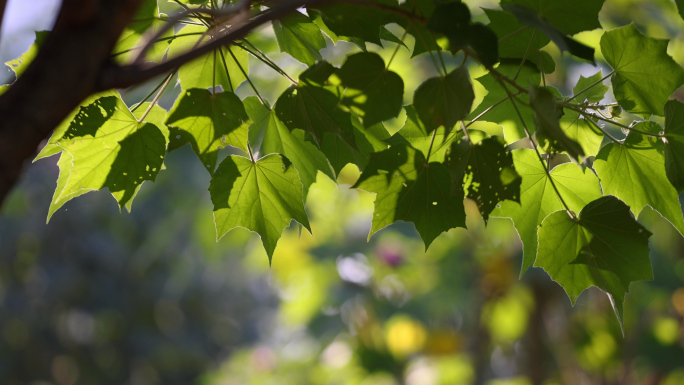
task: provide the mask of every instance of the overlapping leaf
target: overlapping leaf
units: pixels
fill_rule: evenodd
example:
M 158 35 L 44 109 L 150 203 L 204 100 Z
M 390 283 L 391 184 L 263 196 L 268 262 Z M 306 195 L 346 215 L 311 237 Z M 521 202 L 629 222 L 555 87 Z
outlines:
M 464 190 L 467 197 L 473 199 L 477 204 L 478 208 L 486 224 L 490 216 L 489 215 L 500 201 L 509 200 L 520 203 L 520 194 L 521 178 L 515 169 L 512 155 L 506 151 L 503 139 L 496 137 L 490 137 L 477 142 L 465 138 L 453 143 L 451 147 L 449 163 L 448 165 L 452 176 L 452 189 Z
M 545 19 L 564 34 L 573 35 L 579 32 L 601 28 L 598 16 L 605 0 L 502 0 L 501 5 L 515 5 L 527 7 L 535 12 L 540 17 Z
M 156 33 L 162 26 L 169 22 L 162 20 L 156 0 L 144 0 L 138 9 L 130 24 L 123 31 L 113 51 L 116 59 L 121 62 L 127 62 L 136 57 L 139 51 L 147 42 L 143 35 Z M 160 41 L 152 45 L 145 56 L 148 61 L 157 62 L 161 61 L 169 46 L 169 41 L 173 34 L 173 30 L 168 30 L 168 32 L 160 36 Z
M 541 267 L 557 282 L 565 289 L 573 304 L 582 291 L 592 286 L 598 287 L 608 294 L 622 328 L 624 298 L 629 289 L 630 282 L 654 279 L 649 254 L 648 240 L 651 234 L 634 219 L 627 204 L 612 196 L 606 196 L 593 201 L 583 208 L 577 219 L 571 218 L 566 211 L 557 211 L 544 220 L 539 231 L 539 252 L 535 266 Z
M 352 121 L 357 149 L 353 148 L 336 135 L 325 133 L 321 148 L 337 175 L 347 164 L 352 163 L 362 171 L 364 170 L 370 159 L 370 154 L 387 149 L 390 135 L 382 123 L 378 123 L 365 129 L 357 117 L 352 117 Z
M 369 127 L 375 124 L 397 116 L 401 110 L 403 99 L 404 84 L 402 78 L 394 72 L 387 69 L 383 59 L 376 53 L 358 53 L 349 56 L 341 68 L 337 72 L 337 76 L 341 79 L 343 87 L 348 87 L 342 102 L 358 110 L 363 119 L 364 126 Z
M 471 120 L 491 108 L 486 114 L 482 116 L 481 120 L 499 124 L 503 126 L 505 140 L 510 143 L 526 137 L 525 131 L 514 106 L 508 95 L 493 75 L 487 74 L 475 79 L 487 89 L 488 93 L 480 104 L 466 119 Z M 516 81 L 524 87 L 537 86 L 541 83 L 541 76 L 536 68 L 530 65 L 523 65 Z M 530 108 L 526 108 L 520 103 L 515 103 L 527 127 L 532 133 L 534 129 L 534 113 Z M 520 67 L 519 61 L 511 62 L 506 61 L 500 64 L 497 70 L 507 76 L 514 77 Z M 516 96 L 526 103 L 530 103 L 526 94 Z M 512 89 L 510 93 L 516 93 Z
M 536 135 L 540 143 L 548 141 L 548 145 L 558 151 L 563 151 L 568 153 L 572 158 L 577 159 L 584 154 L 582 147 L 575 141 L 567 136 L 561 126 L 559 120 L 559 111 L 553 98 L 553 94 L 545 88 L 537 87 L 531 87 L 529 95 L 530 99 L 530 106 L 534 112 L 537 131 Z
M 247 151 L 247 126 L 242 123 L 248 120 L 243 105 L 237 96 L 230 92 L 225 92 L 214 94 L 205 89 L 192 89 L 186 91 L 178 98 L 167 119 L 166 123 L 171 129 L 171 139 L 169 145 L 169 151 L 173 150 L 189 143 L 207 170 L 212 174 L 216 166 L 219 150 L 228 145 Z
M 501 7 L 515 15 L 519 22 L 535 28 L 543 33 L 556 44 L 561 51 L 567 51 L 571 54 L 577 57 L 588 61 L 595 64 L 594 55 L 594 49 L 579 42 L 569 37 L 560 31 L 551 23 L 545 18 L 541 16 L 530 8 L 521 5 L 511 4 L 503 4 Z
M 682 214 L 676 189 L 672 186 L 667 177 L 664 165 L 665 161 L 663 143 L 659 138 L 643 135 L 632 131 L 627 137 L 623 144 L 611 143 L 602 148 L 596 158 L 594 165 L 600 179 L 604 194 L 614 195 L 628 205 L 636 217 L 646 205 L 653 208 L 674 225 L 680 233 L 684 234 L 684 218 Z M 634 128 L 643 132 L 651 132 L 655 134 L 661 131 L 660 126 L 653 122 L 644 122 L 637 124 Z
M 179 81 L 183 90 L 194 88 L 209 88 L 220 85 L 225 91 L 233 91 L 245 80 L 249 72 L 248 53 L 242 49 L 231 46 L 221 48 L 181 66 L 178 72 Z M 169 57 L 174 57 L 191 50 L 196 47 L 207 43 L 221 36 L 221 32 L 218 32 L 216 28 L 210 30 L 203 26 L 187 25 L 177 32 L 176 37 L 171 43 L 169 49 Z
M 521 149 L 512 152 L 516 171 L 522 176 L 520 204 L 512 201 L 501 201 L 501 207 L 497 208 L 492 212 L 491 217 L 507 217 L 512 219 L 523 244 L 523 260 L 521 274 L 525 272 L 534 262 L 537 254 L 537 230 L 540 223 L 552 212 L 565 209 L 550 180 L 543 165 L 533 150 Z M 555 167 L 550 172 L 550 176 L 563 199 L 570 209 L 577 213 L 588 203 L 601 197 L 598 177 L 589 169 L 582 170 L 575 164 L 566 163 Z
M 394 146 L 387 150 L 371 154 L 370 162 L 353 188 L 376 193 L 375 207 L 369 237 L 383 228 L 399 220 L 412 222 L 423 240 L 427 249 L 434 239 L 443 232 L 456 227 L 465 227 L 465 213 L 462 201 L 464 197 L 462 191 L 451 192 L 451 181 L 448 169 L 440 163 L 426 161 L 422 153 L 410 147 Z
M 666 174 L 669 180 L 680 194 L 684 189 L 684 104 L 676 100 L 671 100 L 666 103 L 665 108 L 665 122 L 664 137 L 665 161 Z
M 72 198 L 91 191 L 107 188 L 117 200 L 120 206 L 130 208 L 132 200 L 145 180 L 154 181 L 162 165 L 168 141 L 168 130 L 161 124 L 166 112 L 157 106 L 148 114 L 145 122 L 138 122 L 118 96 L 106 96 L 81 109 L 63 136 L 56 144 L 63 149 L 59 162 L 60 172 L 58 183 L 48 215 L 48 220 L 57 209 Z
M 430 160 L 437 162 L 443 162 L 447 151 L 449 147 L 445 142 L 447 135 L 445 135 L 445 130 L 443 126 L 430 133 L 428 131 L 424 124 L 419 117 L 413 105 L 408 105 L 404 107 L 407 117 L 403 127 L 386 141 L 391 145 L 408 145 L 419 151 L 427 158 L 429 153 Z
M 317 61 L 322 60 L 320 52 L 326 45 L 320 30 L 309 18 L 298 12 L 294 12 L 273 22 L 276 39 L 279 45 L 281 52 L 287 52 L 302 63 L 309 65 L 313 65 Z
M 442 125 L 447 135 L 457 122 L 466 118 L 470 112 L 475 97 L 466 66 L 461 66 L 443 77 L 436 77 L 428 79 L 414 92 L 414 108 L 430 134 Z
M 273 154 L 254 162 L 241 156 L 230 156 L 223 160 L 213 176 L 209 189 L 214 209 L 214 217 L 218 240 L 234 227 L 242 227 L 259 234 L 270 261 L 281 233 L 294 219 L 310 231 L 310 227 L 304 207 L 302 195 L 302 186 L 297 171 L 283 155 Z
M 380 35 L 380 27 L 388 23 L 395 21 L 396 17 L 393 13 L 385 11 L 380 7 L 375 7 L 371 4 L 365 6 L 357 4 L 349 4 L 342 2 L 334 2 L 334 3 L 311 7 L 306 10 L 313 9 L 321 15 L 321 19 L 329 29 L 337 35 L 356 38 L 362 41 L 373 43 L 381 46 Z M 367 3 L 375 3 L 386 6 L 398 6 L 397 0 L 371 0 Z
M 316 181 L 318 170 L 335 181 L 335 176 L 324 154 L 313 144 L 304 140 L 305 132 L 298 129 L 291 131 L 277 118 L 275 111 L 270 110 L 255 97 L 249 97 L 244 100 L 245 109 L 253 123 L 249 126 L 249 141 L 252 153 L 256 159 L 275 153 L 285 155 L 292 163 L 298 172 L 303 188 L 303 197 L 305 201 L 310 185 Z
M 500 57 L 505 58 L 516 58 L 521 60 L 524 58 L 533 63 L 540 69 L 547 73 L 551 73 L 555 71 L 555 62 L 548 52 L 544 51 L 539 51 L 551 41 L 544 34 L 536 32 L 530 28 L 524 29 L 526 26 L 518 22 L 514 15 L 504 11 L 491 9 L 483 9 L 490 21 L 489 27 L 495 32 L 499 39 L 505 39 L 498 47 Z
M 350 113 L 339 108 L 340 97 L 327 88 L 321 85 L 335 69 L 327 63 L 322 62 L 306 71 L 301 75 L 299 84 L 289 87 L 279 98 L 276 104 L 275 109 L 279 119 L 291 130 L 300 129 L 311 134 L 315 142 L 320 146 L 325 133 L 337 135 L 352 147 L 356 147 Z
M 663 115 L 665 104 L 676 89 L 684 83 L 684 70 L 667 53 L 668 40 L 658 39 L 648 37 L 639 32 L 634 25 L 629 25 L 604 32 L 600 44 L 602 53 L 605 59 L 614 70 L 611 80 L 615 97 L 620 105 L 629 112 L 646 117 L 652 114 Z

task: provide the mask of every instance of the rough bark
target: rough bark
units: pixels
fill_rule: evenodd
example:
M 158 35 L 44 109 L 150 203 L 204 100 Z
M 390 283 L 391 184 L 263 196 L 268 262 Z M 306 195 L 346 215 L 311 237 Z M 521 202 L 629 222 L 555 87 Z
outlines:
M 0 97 L 0 205 L 19 179 L 25 162 L 33 156 L 38 146 L 52 131 L 82 100 L 95 91 L 102 72 L 109 62 L 109 56 L 123 29 L 129 23 L 142 0 L 63 0 L 54 28 L 39 51 L 37 56 L 24 73 L 8 91 Z

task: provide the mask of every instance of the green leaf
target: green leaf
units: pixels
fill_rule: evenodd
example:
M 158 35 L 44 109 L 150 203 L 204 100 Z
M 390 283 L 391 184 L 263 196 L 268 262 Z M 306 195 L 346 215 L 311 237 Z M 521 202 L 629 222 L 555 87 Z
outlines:
M 468 30 L 468 43 L 475 51 L 479 59 L 480 63 L 489 69 L 491 68 L 500 61 L 498 43 L 498 38 L 493 30 L 481 23 L 474 23 Z
M 580 113 L 570 110 L 565 110 L 563 115 L 560 120 L 560 126 L 565 135 L 571 140 L 579 144 L 585 157 L 594 156 L 598 153 L 603 139 L 603 133 L 597 129 L 595 125 L 587 119 L 580 116 Z
M 335 181 L 335 176 L 324 154 L 312 144 L 304 140 L 305 133 L 301 130 L 293 130 L 291 134 L 288 129 L 278 118 L 275 111 L 267 108 L 255 97 L 249 97 L 243 101 L 246 111 L 253 123 L 249 127 L 249 141 L 253 154 L 256 159 L 275 153 L 284 155 L 290 160 L 297 170 L 303 186 L 303 199 L 306 200 L 310 185 L 315 182 L 318 170 Z
M 421 22 L 409 17 L 405 17 L 395 21 L 404 28 L 406 32 L 414 36 L 414 46 L 412 52 L 412 57 L 431 51 L 441 50 L 441 47 L 438 46 L 430 30 Z M 407 0 L 400 7 L 406 11 L 424 19 L 429 17 L 434 14 L 435 5 L 435 1 Z
M 465 119 L 471 110 L 475 96 L 466 66 L 461 66 L 443 77 L 435 77 L 427 80 L 419 86 L 414 95 L 414 108 L 430 134 L 440 126 L 444 126 L 447 135 L 458 121 Z
M 377 53 L 358 53 L 348 56 L 344 64 L 337 72 L 343 86 L 347 87 L 344 98 L 342 102 L 358 110 L 363 119 L 364 126 L 369 127 L 375 124 L 397 116 L 401 110 L 403 99 L 404 83 L 400 76 L 393 72 L 386 69 L 384 61 Z
M 448 2 L 437 2 L 426 24 L 429 29 L 436 32 L 444 34 L 448 38 L 453 51 L 457 51 L 467 45 L 468 41 L 468 32 L 470 28 L 471 15 L 468 6 L 458 1 L 452 1 Z
M 354 129 L 354 135 L 357 145 L 357 149 L 353 148 L 343 141 L 339 136 L 327 133 L 325 133 L 321 149 L 337 174 L 349 163 L 355 164 L 362 172 L 370 159 L 370 154 L 387 149 L 390 136 L 382 123 L 378 123 L 365 129 L 357 117 L 352 117 L 352 122 Z
M 150 117 L 156 124 L 145 122 L 139 123 L 119 97 L 107 96 L 98 99 L 92 104 L 82 109 L 64 135 L 57 143 L 63 150 L 59 163 L 60 173 L 57 187 L 49 210 L 48 221 L 54 212 L 70 199 L 93 190 L 99 190 L 106 187 L 118 201 L 120 207 L 130 207 L 132 201 L 144 180 L 154 181 L 162 165 L 168 141 L 168 133 L 165 128 L 160 128 L 159 124 L 166 112 L 157 107 Z
M 552 212 L 565 209 L 546 173 L 545 168 L 533 150 L 522 149 L 512 151 L 515 169 L 522 176 L 520 204 L 510 201 L 504 201 L 492 212 L 491 217 L 506 217 L 512 219 L 523 244 L 523 259 L 521 275 L 533 264 L 537 255 L 537 230 L 540 223 Z M 575 164 L 565 163 L 555 167 L 550 171 L 550 175 L 564 201 L 573 212 L 578 212 L 588 203 L 602 196 L 598 178 L 589 168 L 583 170 Z
M 301 74 L 299 85 L 289 87 L 278 99 L 275 108 L 278 117 L 290 130 L 301 129 L 311 134 L 315 142 L 320 146 L 325 133 L 329 133 L 337 135 L 352 147 L 356 146 L 350 114 L 339 108 L 339 97 L 327 88 L 321 86 L 315 83 L 322 83 L 332 72 L 333 67 L 322 67 L 320 63 Z
M 611 88 L 603 84 L 601 80 L 603 77 L 601 69 L 597 73 L 587 78 L 581 75 L 573 90 L 574 95 L 578 95 L 574 99 L 579 102 L 583 102 L 586 100 L 591 103 L 598 103 L 604 99 L 606 92 Z
M 480 83 L 487 89 L 488 93 L 477 107 L 466 119 L 471 120 L 491 107 L 505 99 L 507 99 L 490 110 L 479 120 L 491 122 L 503 126 L 504 130 L 504 136 L 507 142 L 510 143 L 526 137 L 525 132 L 512 102 L 505 91 L 495 78 L 489 73 L 476 79 Z M 538 86 L 541 81 L 541 76 L 536 68 L 530 65 L 523 65 L 517 80 L 519 84 L 527 87 L 532 86 Z M 534 112 L 529 108 L 527 108 L 520 103 L 516 103 L 519 110 L 528 129 L 533 133 L 534 129 Z M 512 63 L 507 61 L 500 64 L 497 70 L 507 76 L 512 77 L 516 74 L 520 66 L 518 59 L 517 63 Z M 525 103 L 529 102 L 528 95 L 522 94 L 517 97 Z M 511 93 L 515 93 L 513 89 Z
M 537 131 L 537 137 L 541 145 L 544 141 L 548 140 L 551 147 L 568 153 L 572 158 L 577 159 L 584 154 L 582 147 L 575 141 L 569 138 L 560 126 L 558 110 L 552 94 L 547 88 L 538 87 L 531 87 L 529 92 L 530 98 L 530 106 L 534 112 Z
M 224 92 L 213 94 L 205 89 L 190 89 L 181 94 L 169 114 L 166 123 L 171 129 L 171 137 L 169 145 L 169 152 L 186 144 L 190 143 L 194 151 L 210 174 L 214 172 L 218 157 L 218 151 L 228 145 L 247 151 L 247 139 L 248 127 L 242 123 L 248 119 L 241 101 L 236 95 L 230 92 Z
M 544 34 L 536 33 L 533 29 L 529 28 L 522 30 L 526 26 L 518 22 L 514 15 L 504 11 L 489 9 L 483 9 L 490 21 L 489 28 L 493 30 L 499 39 L 506 39 L 498 46 L 499 56 L 502 58 L 516 58 L 521 60 L 524 57 L 546 73 L 551 73 L 555 71 L 555 63 L 552 57 L 545 51 L 538 51 L 551 41 Z
M 678 10 L 678 12 L 681 18 L 684 19 L 684 0 L 675 0 L 676 5 Z
M 244 81 L 249 73 L 248 53 L 240 48 L 230 46 L 221 48 L 181 66 L 178 73 L 180 83 L 183 90 L 194 88 L 209 88 L 220 85 L 225 91 L 234 91 Z M 221 32 L 210 30 L 203 26 L 187 25 L 177 32 L 177 36 L 171 43 L 169 49 L 169 57 L 174 57 L 191 50 L 198 45 L 203 45 L 215 38 L 221 36 Z
M 431 146 L 433 133 L 434 133 L 434 142 L 430 156 L 430 160 L 437 162 L 443 162 L 446 156 L 446 152 L 450 146 L 444 144 L 447 137 L 443 125 L 432 133 L 428 132 L 424 124 L 419 117 L 413 105 L 408 105 L 404 107 L 407 117 L 403 127 L 386 142 L 392 146 L 401 144 L 410 146 L 419 151 L 427 158 Z
M 597 29 L 602 27 L 599 21 L 598 16 L 605 0 L 502 0 L 501 5 L 518 5 L 526 7 L 535 11 L 538 16 L 545 19 L 564 34 L 573 35 L 583 31 Z
M 46 39 L 50 32 L 51 31 L 36 31 L 34 44 L 30 46 L 28 50 L 19 57 L 5 63 L 8 66 L 13 70 L 17 78 L 22 75 L 28 66 L 35 58 L 40 48 Z
M 603 33 L 600 44 L 602 53 L 605 59 L 614 70 L 611 80 L 613 87 L 613 92 L 618 102 L 625 110 L 644 117 L 654 114 L 662 116 L 664 112 L 664 105 L 679 86 L 684 83 L 684 70 L 667 53 L 668 40 L 650 38 L 642 34 L 631 24 Z
M 638 223 L 631 214 L 628 206 L 614 196 L 605 196 L 590 203 L 582 209 L 577 219 L 573 219 L 564 211 L 558 211 L 548 216 L 543 222 L 539 231 L 539 252 L 535 266 L 542 267 L 554 281 L 558 282 L 566 291 L 574 305 L 576 299 L 583 291 L 591 286 L 596 286 L 608 294 L 621 327 L 623 327 L 623 303 L 631 281 L 652 280 L 653 276 L 649 254 L 648 239 L 652 234 Z
M 147 42 L 145 35 L 153 36 L 164 25 L 170 21 L 160 20 L 161 15 L 159 12 L 156 0 L 144 0 L 138 9 L 130 24 L 124 29 L 116 45 L 113 50 L 113 54 L 119 63 L 127 63 L 137 56 L 138 52 Z M 150 48 L 145 56 L 148 61 L 153 62 L 160 62 L 168 49 L 169 45 L 168 39 L 156 43 Z M 173 36 L 173 31 L 171 28 L 159 38 L 169 38 Z
M 312 22 L 333 41 L 334 44 L 337 44 L 339 40 L 355 43 L 363 52 L 367 51 L 366 45 L 364 40 L 355 37 L 343 36 L 339 36 L 328 27 L 323 20 L 323 14 L 319 10 L 311 8 L 307 8 L 307 12 Z
M 631 132 L 622 144 L 611 143 L 602 148 L 595 160 L 594 167 L 600 179 L 604 194 L 612 194 L 626 203 L 637 217 L 646 205 L 650 206 L 675 226 L 680 233 L 684 234 L 684 219 L 680 206 L 677 191 L 668 180 L 664 166 L 665 162 L 663 143 L 660 139 Z M 640 131 L 657 133 L 662 130 L 656 122 L 642 122 L 633 127 Z
M 669 100 L 665 106 L 665 125 L 663 143 L 664 141 L 666 175 L 671 183 L 677 190 L 678 194 L 684 191 L 684 104 L 676 100 Z
M 294 12 L 273 22 L 274 32 L 281 51 L 288 53 L 301 62 L 308 65 L 312 65 L 317 61 L 322 60 L 319 50 L 325 48 L 326 44 L 319 28 L 306 16 L 298 12 Z
M 64 149 L 57 144 L 68 130 L 76 130 L 79 123 L 84 119 L 87 114 L 99 112 L 99 108 L 94 104 L 96 100 L 108 96 L 119 97 L 119 93 L 113 90 L 95 94 L 88 97 L 80 103 L 79 107 L 73 110 L 53 132 L 45 146 L 32 162 L 60 153 Z
M 503 8 L 515 15 L 519 22 L 530 26 L 542 32 L 557 45 L 561 52 L 566 51 L 575 56 L 595 64 L 594 55 L 594 49 L 579 42 L 567 36 L 556 28 L 553 24 L 528 7 L 519 5 L 502 5 Z
M 348 4 L 339 2 L 336 3 L 312 7 L 307 7 L 307 12 L 310 8 L 317 11 L 321 14 L 321 19 L 330 30 L 336 35 L 357 38 L 363 41 L 370 42 L 382 46 L 380 39 L 380 27 L 395 20 L 395 15 L 378 7 L 370 6 L 360 6 L 357 4 Z M 367 3 L 378 3 L 384 5 L 397 6 L 396 0 L 371 0 Z
M 505 151 L 505 143 L 502 138 L 490 137 L 475 143 L 465 138 L 453 143 L 451 148 L 448 166 L 451 172 L 452 184 L 452 189 L 465 190 L 465 196 L 472 199 L 477 203 L 478 208 L 486 224 L 491 213 L 500 201 L 509 200 L 520 203 L 520 194 L 521 178 L 515 169 L 511 153 Z
M 273 154 L 261 159 L 254 163 L 249 159 L 239 156 L 230 156 L 222 161 L 212 178 L 209 189 L 214 209 L 214 218 L 217 234 L 217 240 L 235 227 L 242 227 L 259 234 L 261 238 L 270 262 L 278 240 L 293 218 L 311 232 L 302 197 L 302 184 L 295 168 L 283 155 Z
M 465 213 L 462 201 L 463 192 L 451 192 L 451 181 L 448 169 L 440 163 L 432 162 L 428 164 L 422 153 L 409 147 L 399 146 L 380 152 L 373 153 L 369 163 L 357 182 L 353 187 L 377 194 L 369 238 L 377 231 L 399 220 L 413 222 L 427 249 L 434 239 L 443 232 L 456 227 L 465 227 Z

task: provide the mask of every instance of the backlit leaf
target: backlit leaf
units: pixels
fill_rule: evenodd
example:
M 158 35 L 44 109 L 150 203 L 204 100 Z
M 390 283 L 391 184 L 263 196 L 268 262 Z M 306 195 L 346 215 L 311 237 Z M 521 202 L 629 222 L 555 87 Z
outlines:
M 680 194 L 684 189 L 684 104 L 676 100 L 669 100 L 665 106 L 665 121 L 664 138 L 665 160 L 666 174 L 669 180 Z
M 320 29 L 305 16 L 298 12 L 294 12 L 273 22 L 276 39 L 282 52 L 287 52 L 299 61 L 308 65 L 313 65 L 316 61 L 323 60 L 319 52 L 326 46 L 325 41 L 321 33 Z
M 189 143 L 209 173 L 213 173 L 218 159 L 218 151 L 228 145 L 247 151 L 247 126 L 242 123 L 248 120 L 243 105 L 237 96 L 230 92 L 224 92 L 213 94 L 205 89 L 190 89 L 180 95 L 170 112 L 166 123 L 171 129 L 171 137 L 169 145 L 169 151 L 173 150 Z
M 297 171 L 289 161 L 281 155 L 272 154 L 253 163 L 250 159 L 239 156 L 230 156 L 223 160 L 213 175 L 209 189 L 214 209 L 214 220 L 216 225 L 217 239 L 223 237 L 227 232 L 236 227 L 242 227 L 259 234 L 270 261 L 281 233 L 294 219 L 310 231 L 310 227 L 304 207 L 302 195 L 302 186 Z
M 565 289 L 573 304 L 581 293 L 591 286 L 596 286 L 608 294 L 621 327 L 623 323 L 623 302 L 631 282 L 636 281 L 653 279 L 648 243 L 651 233 L 636 221 L 625 203 L 612 196 L 606 196 L 587 204 L 576 219 L 571 218 L 566 211 L 557 211 L 544 220 L 539 231 L 539 252 L 535 266 L 541 267 L 557 282 Z
M 538 243 L 537 230 L 540 223 L 552 212 L 565 209 L 546 173 L 545 168 L 533 150 L 521 149 L 512 151 L 515 169 L 522 176 L 520 204 L 512 201 L 504 201 L 492 212 L 491 217 L 511 217 L 523 244 L 523 259 L 521 275 L 533 264 L 537 255 L 537 247 Z M 556 166 L 550 171 L 550 175 L 564 201 L 570 209 L 577 213 L 588 203 L 602 196 L 597 176 L 589 169 L 583 170 L 575 164 L 567 163 Z
M 684 70 L 667 53 L 668 40 L 658 39 L 648 37 L 639 32 L 634 25 L 630 24 L 604 33 L 601 39 L 601 51 L 605 59 L 615 72 L 611 78 L 615 97 L 620 105 L 629 112 L 646 117 L 652 114 L 663 116 L 665 104 L 676 89 L 684 83 Z
M 443 125 L 447 135 L 457 122 L 466 118 L 470 111 L 475 97 L 466 66 L 461 66 L 443 77 L 436 77 L 428 79 L 414 92 L 414 106 L 417 113 L 429 133 Z
M 376 193 L 375 206 L 369 237 L 383 228 L 399 220 L 412 222 L 423 240 L 427 249 L 434 239 L 443 232 L 456 227 L 465 227 L 465 213 L 462 201 L 464 193 L 456 191 L 452 193 L 449 172 L 443 164 L 434 162 L 427 163 L 422 153 L 410 147 L 396 146 L 384 151 L 371 154 L 370 162 L 353 188 Z
M 667 177 L 664 165 L 665 160 L 663 144 L 660 139 L 631 132 L 627 137 L 623 144 L 611 143 L 602 148 L 596 158 L 594 166 L 600 179 L 604 194 L 614 195 L 628 205 L 636 217 L 647 204 L 675 226 L 680 233 L 684 234 L 684 218 L 682 214 L 676 189 L 672 186 Z M 643 122 L 634 126 L 636 130 L 657 133 L 662 130 L 656 122 Z

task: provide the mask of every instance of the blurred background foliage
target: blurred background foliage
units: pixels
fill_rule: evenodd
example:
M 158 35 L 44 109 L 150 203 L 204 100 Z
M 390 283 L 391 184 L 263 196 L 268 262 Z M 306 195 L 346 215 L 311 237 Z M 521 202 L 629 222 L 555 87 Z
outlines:
M 669 223 L 648 209 L 638 219 L 654 233 L 651 244 L 655 281 L 633 283 L 625 305 L 625 334 L 623 338 L 606 296 L 594 288 L 584 292 L 573 309 L 564 291 L 536 267 L 519 279 L 521 246 L 510 220 L 492 219 L 487 228 L 470 200 L 466 203 L 469 230 L 456 229 L 440 236 L 426 252 L 412 225 L 396 223 L 367 241 L 374 195 L 349 189 L 359 175 L 355 167 L 347 166 L 335 182 L 320 174 L 306 201 L 314 236 L 295 226 L 287 229 L 276 250 L 271 268 L 257 236 L 238 228 L 216 243 L 206 173 L 188 147 L 169 154 L 156 183 L 143 186 L 132 213 L 119 214 L 116 203 L 105 192 L 89 194 L 69 203 L 45 226 L 45 219 L 58 170 L 55 159 L 32 165 L 0 215 L 0 383 L 10 385 L 129 384 L 273 385 L 308 384 L 334 385 L 561 384 L 684 384 L 684 242 Z M 684 65 L 684 24 L 671 0 L 607 0 L 600 19 L 606 29 L 634 22 L 645 34 L 670 39 L 669 54 Z M 406 80 L 407 102 L 418 84 L 436 73 L 426 54 L 409 62 L 410 51 L 401 48 L 391 67 Z M 592 75 L 597 69 L 548 48 L 559 64 L 549 80 L 567 92 L 580 75 Z M 252 80 L 272 103 L 288 82 L 252 60 Z M 279 51 L 270 29 L 263 29 L 250 39 L 294 75 L 305 67 Z M 341 41 L 336 48 L 331 41 L 323 56 L 337 66 L 354 47 Z M 468 1 L 476 19 L 487 21 L 478 7 L 496 7 L 496 2 Z M 149 91 L 152 83 L 126 91 L 123 98 L 132 102 Z M 579 34 L 576 38 L 597 47 L 601 31 Z M 386 48 L 371 46 L 387 59 L 395 47 L 388 43 Z M 404 115 L 386 124 L 393 133 L 403 124 Z M 250 94 L 245 85 L 237 90 L 242 98 Z M 457 56 L 447 64 L 453 68 L 462 61 Z M 160 101 L 168 110 L 171 98 Z M 160 2 L 171 13 L 175 6 Z

